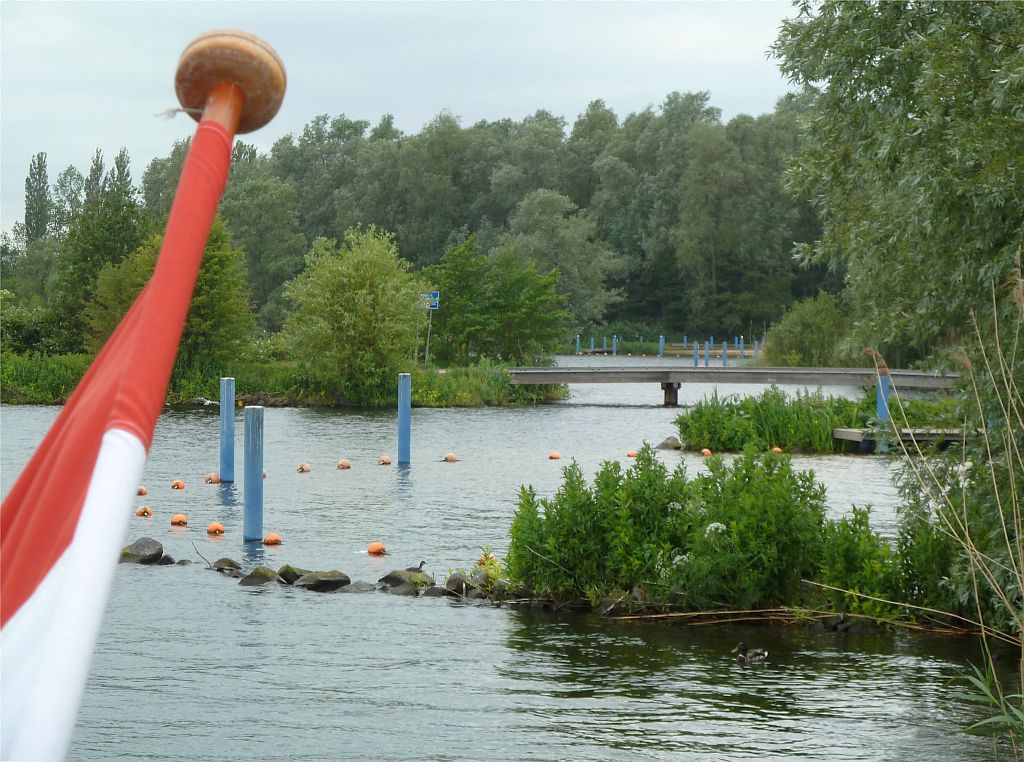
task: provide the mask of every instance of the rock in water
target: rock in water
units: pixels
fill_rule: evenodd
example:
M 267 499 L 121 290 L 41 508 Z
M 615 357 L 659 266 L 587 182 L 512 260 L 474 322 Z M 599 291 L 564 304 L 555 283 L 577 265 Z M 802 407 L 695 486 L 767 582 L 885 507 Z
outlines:
M 279 576 L 275 570 L 265 566 L 258 566 L 245 576 L 239 580 L 239 585 L 248 586 L 257 586 L 266 584 L 270 582 L 277 582 L 281 584 L 285 584 L 284 580 Z
M 329 571 L 307 573 L 297 579 L 293 583 L 295 587 L 302 587 L 317 592 L 328 592 L 333 591 L 350 584 L 351 580 L 348 576 L 342 572 L 335 570 Z
M 143 537 L 122 549 L 119 561 L 121 563 L 155 564 L 159 561 L 163 554 L 163 549 L 161 543 L 151 538 Z

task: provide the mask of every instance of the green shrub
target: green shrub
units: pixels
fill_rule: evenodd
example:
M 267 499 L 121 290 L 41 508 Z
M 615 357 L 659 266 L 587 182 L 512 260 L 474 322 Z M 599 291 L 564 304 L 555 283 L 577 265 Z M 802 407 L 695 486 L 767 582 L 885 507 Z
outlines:
M 816 577 L 823 549 L 825 520 L 825 488 L 814 480 L 813 472 L 793 471 L 789 457 L 747 451 L 728 466 L 717 456 L 707 462 L 709 471 L 693 480 L 693 501 L 688 508 L 692 515 L 690 536 L 667 576 L 668 584 L 694 608 L 738 607 L 749 608 L 795 603 L 799 600 L 801 579 Z
M 798 302 L 788 309 L 781 319 L 767 330 L 766 361 L 769 365 L 784 366 L 832 367 L 855 358 L 842 349 L 850 328 L 850 321 L 843 315 L 836 297 L 828 292 L 821 292 L 814 298 Z
M 563 469 L 563 484 L 552 499 L 538 499 L 533 488 L 521 487 L 518 507 L 512 523 L 507 565 L 511 578 L 540 595 L 566 595 L 594 600 L 614 589 L 655 586 L 661 565 L 679 536 L 676 516 L 687 499 L 688 488 L 682 464 L 672 474 L 657 458 L 652 447 L 644 445 L 633 464 L 625 473 L 617 462 L 605 462 L 596 475 L 593 487 L 588 486 L 577 463 Z
M 865 427 L 874 413 L 873 402 L 866 399 L 860 402 L 825 396 L 820 392 L 798 394 L 790 399 L 774 385 L 755 397 L 719 397 L 717 393 L 697 404 L 676 419 L 684 446 L 690 449 L 710 448 L 714 451 L 740 451 L 747 447 L 763 450 L 775 447 L 821 453 L 834 451 L 833 429 L 841 427 Z
M 68 398 L 89 367 L 92 357 L 84 354 L 48 356 L 34 353 L 21 355 L 5 352 L 0 359 L 0 402 L 19 404 L 59 404 Z
M 828 596 L 835 609 L 881 617 L 892 617 L 900 613 L 895 607 L 870 598 L 893 600 L 900 595 L 896 555 L 889 543 L 870 527 L 870 507 L 852 506 L 852 516 L 826 523 L 820 582 L 841 590 L 828 590 Z

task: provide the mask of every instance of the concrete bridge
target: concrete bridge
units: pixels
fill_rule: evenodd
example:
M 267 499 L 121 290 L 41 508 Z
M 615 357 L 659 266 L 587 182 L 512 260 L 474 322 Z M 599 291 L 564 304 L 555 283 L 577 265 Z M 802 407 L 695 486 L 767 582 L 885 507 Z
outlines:
M 511 382 L 517 384 L 639 383 L 659 383 L 664 392 L 664 406 L 678 407 L 678 388 L 684 383 L 723 384 L 762 384 L 795 385 L 813 388 L 821 386 L 875 386 L 879 376 L 873 368 L 773 368 L 751 367 L 632 367 L 523 367 L 510 369 Z M 938 389 L 952 389 L 960 376 L 924 371 L 888 369 L 892 385 L 897 388 Z

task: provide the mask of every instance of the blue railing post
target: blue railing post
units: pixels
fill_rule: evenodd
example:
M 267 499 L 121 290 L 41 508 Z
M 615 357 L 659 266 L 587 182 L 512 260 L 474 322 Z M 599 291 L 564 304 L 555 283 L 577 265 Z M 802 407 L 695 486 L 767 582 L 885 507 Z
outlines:
M 664 357 L 665 353 L 665 339 L 664 335 L 659 335 L 659 357 Z
M 575 353 L 580 356 L 581 353 L 581 338 L 578 333 L 575 338 Z
M 755 360 L 759 359 L 759 342 L 755 338 L 753 348 L 753 356 Z
M 710 357 L 710 346 L 711 344 L 709 340 L 706 340 L 704 344 L 704 367 L 709 367 Z
M 592 353 L 595 348 L 595 339 L 593 335 L 591 335 L 590 338 L 590 345 L 589 347 L 590 349 Z
M 723 342 L 722 347 L 722 368 L 727 367 L 728 346 L 728 342 Z
M 243 537 L 244 541 L 258 541 L 263 539 L 263 505 L 264 493 L 263 486 L 264 440 L 264 408 L 260 406 L 249 406 L 245 408 L 244 433 L 244 506 Z
M 693 343 L 693 367 L 699 367 L 699 353 L 698 344 L 696 340 Z
M 688 348 L 688 335 L 684 335 L 683 342 L 683 346 L 684 350 Z
M 739 338 L 739 357 L 741 360 L 745 358 L 744 351 L 744 336 L 741 335 Z
M 397 461 L 398 465 L 410 465 L 411 440 L 411 374 L 401 372 L 398 376 L 398 452 Z
M 617 355 L 618 339 L 616 335 L 613 335 L 612 340 L 612 355 L 615 356 Z
M 220 379 L 220 465 L 219 476 L 222 483 L 234 483 L 234 416 L 235 394 L 235 378 L 225 377 Z

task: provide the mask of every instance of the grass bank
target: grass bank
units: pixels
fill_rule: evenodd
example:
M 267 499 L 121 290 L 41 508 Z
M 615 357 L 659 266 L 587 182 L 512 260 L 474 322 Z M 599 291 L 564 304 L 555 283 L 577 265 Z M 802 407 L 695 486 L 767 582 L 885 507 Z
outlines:
M 187 404 L 200 398 L 217 399 L 219 395 L 219 380 L 223 375 L 236 378 L 236 398 L 262 404 L 284 406 L 331 406 L 337 404 L 310 391 L 295 364 L 285 360 L 238 360 L 229 367 L 176 368 L 168 392 L 167 401 L 172 404 Z M 532 386 L 511 384 L 505 365 L 484 360 L 474 366 L 446 369 L 415 367 L 411 369 L 413 376 L 413 405 L 419 407 L 470 407 L 532 404 L 566 398 L 567 390 L 564 386 Z M 92 357 L 86 355 L 55 356 L 5 353 L 0 360 L 0 402 L 11 404 L 61 404 L 68 398 L 87 369 Z M 383 407 L 394 405 L 397 397 L 397 377 L 392 387 L 380 390 L 379 405 Z

